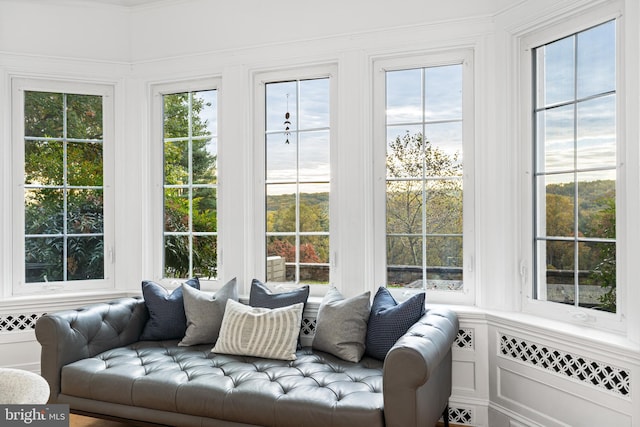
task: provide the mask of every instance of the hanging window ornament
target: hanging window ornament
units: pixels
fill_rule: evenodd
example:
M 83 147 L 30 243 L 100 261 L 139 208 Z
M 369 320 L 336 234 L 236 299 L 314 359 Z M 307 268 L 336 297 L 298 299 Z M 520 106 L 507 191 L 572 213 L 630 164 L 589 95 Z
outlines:
M 290 135 L 290 129 L 291 123 L 289 119 L 290 119 L 289 106 L 288 104 L 289 94 L 286 94 L 287 98 L 287 110 L 285 114 L 285 119 L 284 123 L 285 129 L 285 138 L 286 136 L 285 144 L 289 144 L 290 143 L 289 139 Z

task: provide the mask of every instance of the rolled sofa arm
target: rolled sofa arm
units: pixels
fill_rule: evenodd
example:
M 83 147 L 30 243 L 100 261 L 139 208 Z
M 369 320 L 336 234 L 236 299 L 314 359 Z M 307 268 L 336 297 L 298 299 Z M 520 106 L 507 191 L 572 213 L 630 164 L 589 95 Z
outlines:
M 106 303 L 99 303 L 76 309 L 47 314 L 38 319 L 35 328 L 36 337 L 41 346 L 41 375 L 49 382 L 50 392 L 50 403 L 55 403 L 60 392 L 61 370 L 65 365 L 84 358 L 91 357 L 110 349 L 130 344 L 137 341 L 148 318 L 148 313 L 143 300 L 139 298 L 122 298 Z
M 425 315 L 402 336 L 388 352 L 384 362 L 383 383 L 385 427 L 434 426 L 446 407 L 452 390 L 451 381 L 452 356 L 451 348 L 459 329 L 459 323 L 456 314 L 449 309 L 428 307 Z

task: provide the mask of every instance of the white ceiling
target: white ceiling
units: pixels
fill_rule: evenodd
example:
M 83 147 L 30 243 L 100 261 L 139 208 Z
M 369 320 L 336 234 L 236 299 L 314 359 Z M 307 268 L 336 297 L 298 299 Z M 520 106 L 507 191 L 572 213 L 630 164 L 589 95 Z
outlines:
M 83 0 L 88 2 L 108 4 L 113 5 L 130 7 L 160 3 L 166 2 L 168 0 Z

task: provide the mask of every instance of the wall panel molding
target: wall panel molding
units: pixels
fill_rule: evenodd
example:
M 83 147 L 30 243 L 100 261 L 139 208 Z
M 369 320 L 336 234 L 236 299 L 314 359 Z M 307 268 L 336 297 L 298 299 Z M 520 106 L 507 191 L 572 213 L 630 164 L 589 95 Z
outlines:
M 559 375 L 568 377 L 588 385 L 597 387 L 612 393 L 629 398 L 631 394 L 631 375 L 630 371 L 605 362 L 599 361 L 580 355 L 560 350 L 547 345 L 512 336 L 504 333 L 500 333 L 499 346 L 499 355 L 524 363 L 544 369 Z

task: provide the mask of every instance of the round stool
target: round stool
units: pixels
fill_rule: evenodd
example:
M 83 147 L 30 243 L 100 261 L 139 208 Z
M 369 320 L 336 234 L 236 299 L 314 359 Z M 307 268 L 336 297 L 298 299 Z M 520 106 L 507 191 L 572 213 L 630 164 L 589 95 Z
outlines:
M 0 404 L 45 404 L 48 400 L 50 392 L 49 386 L 46 380 L 39 375 L 29 371 L 19 369 L 5 368 L 0 368 Z

